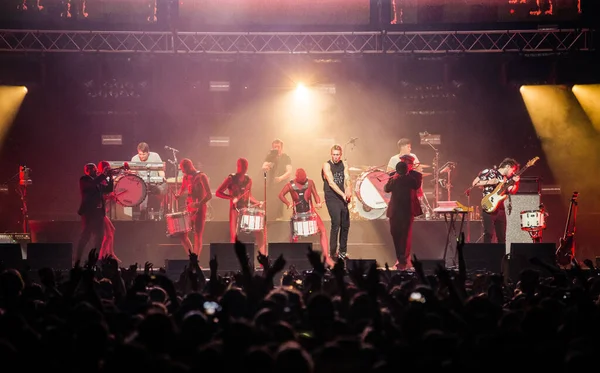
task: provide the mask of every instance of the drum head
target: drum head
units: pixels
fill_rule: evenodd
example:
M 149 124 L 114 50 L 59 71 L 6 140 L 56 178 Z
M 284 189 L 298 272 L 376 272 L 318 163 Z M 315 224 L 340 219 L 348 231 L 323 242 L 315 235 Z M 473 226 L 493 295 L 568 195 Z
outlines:
M 364 205 L 364 204 L 357 200 L 355 203 L 355 209 L 359 216 L 365 219 L 369 220 L 384 219 L 387 208 L 376 209 L 372 209 Z
M 115 198 L 119 204 L 128 207 L 134 207 L 140 205 L 145 199 L 147 195 L 147 187 L 143 179 L 136 175 L 130 174 L 121 176 L 115 181 L 114 188 L 114 192 Z
M 358 199 L 364 206 L 373 209 L 386 209 L 390 199 L 390 194 L 384 192 L 384 187 L 389 177 L 383 170 L 375 169 L 363 173 L 358 179 L 355 186 L 355 192 Z

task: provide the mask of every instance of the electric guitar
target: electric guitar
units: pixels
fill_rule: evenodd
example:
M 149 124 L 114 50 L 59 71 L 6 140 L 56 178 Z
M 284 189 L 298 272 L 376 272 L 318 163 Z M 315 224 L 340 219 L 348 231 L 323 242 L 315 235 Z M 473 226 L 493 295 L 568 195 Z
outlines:
M 572 263 L 575 255 L 575 250 L 574 243 L 576 214 L 578 203 L 577 199 L 578 197 L 578 192 L 574 192 L 571 198 L 568 216 L 566 222 L 564 234 L 562 238 L 560 238 L 559 246 L 556 252 L 556 259 L 558 264 L 562 266 L 566 266 Z M 573 221 L 573 226 L 569 231 L 571 220 Z
M 534 165 L 540 158 L 536 156 L 527 162 L 525 166 L 509 179 L 501 182 L 496 186 L 494 190 L 483 198 L 481 202 L 481 206 L 483 211 L 487 213 L 491 213 L 497 210 L 499 206 L 508 196 L 508 188 L 514 184 L 514 177 L 519 176 L 526 170 L 530 167 Z

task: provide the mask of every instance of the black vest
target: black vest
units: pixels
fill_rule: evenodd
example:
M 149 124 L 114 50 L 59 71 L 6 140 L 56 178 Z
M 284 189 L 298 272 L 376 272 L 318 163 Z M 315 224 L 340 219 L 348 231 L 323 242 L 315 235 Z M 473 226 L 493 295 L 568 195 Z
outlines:
M 309 184 L 308 179 L 306 182 L 300 189 L 297 184 L 292 180 L 290 183 L 292 188 L 298 195 L 299 199 L 295 207 L 295 213 L 305 213 L 310 211 L 310 203 L 306 199 L 305 195 Z

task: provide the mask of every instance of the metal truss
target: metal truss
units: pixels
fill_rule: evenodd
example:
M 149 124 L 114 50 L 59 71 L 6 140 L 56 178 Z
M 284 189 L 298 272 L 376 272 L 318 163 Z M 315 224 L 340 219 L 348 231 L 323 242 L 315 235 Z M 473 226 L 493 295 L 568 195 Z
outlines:
M 473 31 L 382 32 L 290 32 L 286 33 L 236 32 L 190 32 L 96 31 L 16 30 L 0 30 L 0 52 L 65 52 L 152 53 L 213 54 L 321 54 L 444 53 L 535 52 L 566 52 L 572 50 L 590 50 L 592 31 L 587 29 L 572 30 Z

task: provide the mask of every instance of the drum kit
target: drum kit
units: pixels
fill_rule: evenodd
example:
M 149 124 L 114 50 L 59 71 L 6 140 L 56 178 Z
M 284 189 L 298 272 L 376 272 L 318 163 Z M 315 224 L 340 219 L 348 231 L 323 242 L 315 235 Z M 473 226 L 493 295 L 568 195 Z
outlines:
M 348 168 L 354 185 L 353 196 L 350 207 L 351 215 L 354 220 L 370 220 L 385 219 L 387 209 L 391 195 L 383 190 L 390 176 L 384 169 L 385 165 L 379 166 L 352 166 Z M 424 195 L 419 198 L 423 212 L 423 218 L 428 220 L 434 217 L 432 210 L 427 197 L 429 193 L 425 191 Z M 419 172 L 432 167 L 431 165 L 420 164 L 416 168 Z M 422 172 L 423 177 L 432 176 L 434 173 Z

